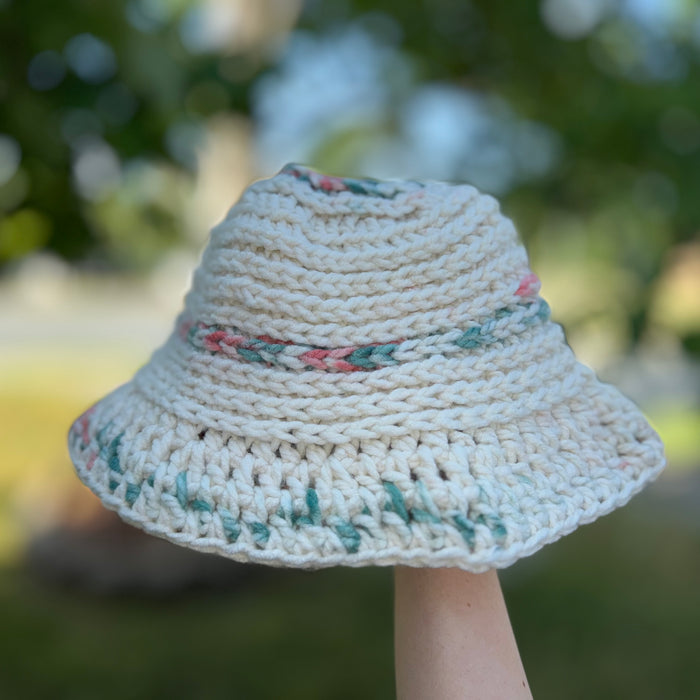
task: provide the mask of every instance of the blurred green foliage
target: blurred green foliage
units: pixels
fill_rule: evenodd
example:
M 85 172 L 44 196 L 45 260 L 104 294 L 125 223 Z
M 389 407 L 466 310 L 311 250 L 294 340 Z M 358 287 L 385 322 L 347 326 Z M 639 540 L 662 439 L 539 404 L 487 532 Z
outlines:
M 518 3 L 480 0 L 416 2 L 352 0 L 335 3 L 306 1 L 296 27 L 315 36 L 359 20 L 374 33 L 389 35 L 413 73 L 413 81 L 452 85 L 505 98 L 519 116 L 546 126 L 558 137 L 558 159 L 547 173 L 502 192 L 504 210 L 515 218 L 525 239 L 544 238 L 543 244 L 577 235 L 574 227 L 549 226 L 551 219 L 584 222 L 587 254 L 625 271 L 631 285 L 625 301 L 625 322 L 632 345 L 645 333 L 651 291 L 673 246 L 696 237 L 700 211 L 698 154 L 700 150 L 700 40 L 700 7 L 694 2 L 646 3 L 661 13 L 656 25 L 625 10 L 630 2 L 593 3 L 609 9 L 580 34 L 546 20 L 548 7 L 572 5 L 565 2 Z M 182 203 L 195 175 L 197 145 L 205 119 L 228 111 L 253 116 L 252 100 L 261 77 L 274 72 L 283 50 L 248 41 L 220 50 L 195 45 L 187 38 L 199 0 L 116 0 L 107 4 L 81 0 L 5 0 L 0 3 L 0 229 L 0 268 L 36 250 L 47 249 L 72 262 L 102 268 L 147 270 L 168 247 L 184 243 Z M 351 167 L 357 136 L 351 127 L 315 155 L 316 165 Z M 157 172 L 161 183 L 153 192 L 144 183 L 144 173 Z M 270 19 L 280 5 L 265 4 Z M 690 336 L 685 345 L 694 353 L 697 345 Z
M 20 239 L 11 228 L 0 231 L 0 264 L 24 254 L 33 248 L 46 248 L 75 263 L 87 259 L 109 267 L 155 262 L 158 253 L 182 240 L 182 222 L 178 219 L 177 196 L 147 198 L 125 214 L 136 218 L 128 222 L 115 215 L 118 226 L 130 225 L 129 245 L 133 244 L 134 255 L 120 255 L 110 240 L 121 235 L 105 226 L 94 201 L 81 195 L 72 172 L 77 150 L 92 140 L 108 143 L 121 162 L 133 161 L 136 167 L 147 161 L 169 161 L 176 170 L 188 170 L 167 151 L 166 137 L 171 126 L 224 109 L 247 110 L 247 83 L 229 82 L 219 72 L 221 61 L 214 56 L 193 57 L 180 42 L 176 24 L 190 3 L 186 0 L 165 0 L 152 6 L 163 5 L 163 24 L 154 20 L 153 31 L 139 31 L 129 19 L 129 7 L 138 5 L 120 0 L 107 3 L 71 0 L 57 4 L 48 0 L 12 0 L 0 3 L 0 96 L 4 105 L 0 115 L 0 133 L 12 136 L 22 150 L 21 166 L 0 189 L 0 213 L 7 215 L 20 209 L 42 224 Z M 80 74 L 68 65 L 67 48 L 76 37 L 96 37 L 113 52 L 114 69 Z M 74 62 L 88 65 L 97 58 L 87 48 L 84 56 L 74 57 Z M 214 100 L 206 85 L 220 86 Z M 154 254 L 142 256 L 143 242 Z M 106 205 L 119 209 L 118 201 Z

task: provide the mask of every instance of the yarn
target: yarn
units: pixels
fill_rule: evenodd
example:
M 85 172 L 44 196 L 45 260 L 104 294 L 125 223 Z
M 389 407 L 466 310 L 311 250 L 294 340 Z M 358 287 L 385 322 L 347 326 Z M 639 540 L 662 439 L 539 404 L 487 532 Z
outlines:
M 289 369 L 319 369 L 343 371 L 354 371 L 376 369 L 380 367 L 426 358 L 432 355 L 446 355 L 459 349 L 475 348 L 516 334 L 532 324 L 549 318 L 549 306 L 541 299 L 527 304 L 519 304 L 515 307 L 498 309 L 493 317 L 479 325 L 475 324 L 464 331 L 456 329 L 439 334 L 389 343 L 333 348 L 294 344 L 290 341 L 263 336 L 248 339 L 237 328 L 223 329 L 220 325 L 208 326 L 202 322 L 183 321 L 179 328 L 179 335 L 198 350 L 213 353 L 222 353 L 244 361 L 276 364 Z M 530 285 L 533 275 L 529 275 L 515 293 L 522 294 L 523 285 Z
M 78 475 L 105 503 L 129 522 L 176 543 L 240 560 L 295 567 L 382 565 L 453 566 L 476 572 L 507 565 L 622 505 L 658 475 L 665 465 L 662 442 L 636 406 L 577 360 L 549 309 L 512 222 L 501 214 L 496 200 L 470 186 L 328 177 L 294 164 L 271 178 L 253 183 L 212 233 L 171 336 L 131 381 L 113 391 L 74 422 L 68 444 Z

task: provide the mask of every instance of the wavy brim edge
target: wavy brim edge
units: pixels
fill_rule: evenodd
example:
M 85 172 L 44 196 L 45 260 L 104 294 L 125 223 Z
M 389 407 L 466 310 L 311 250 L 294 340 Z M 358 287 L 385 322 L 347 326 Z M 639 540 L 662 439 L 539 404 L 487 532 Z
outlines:
M 236 561 L 297 568 L 316 569 L 333 566 L 400 565 L 419 567 L 454 567 L 477 573 L 493 568 L 504 568 L 568 534 L 581 525 L 591 522 L 625 504 L 649 483 L 656 479 L 667 463 L 660 452 L 655 465 L 642 468 L 635 478 L 631 478 L 619 489 L 603 500 L 597 501 L 582 509 L 575 509 L 553 527 L 542 527 L 526 538 L 513 541 L 506 545 L 493 541 L 475 549 L 464 544 L 451 544 L 438 548 L 394 544 L 380 548 L 358 547 L 358 551 L 314 551 L 298 554 L 280 548 L 260 546 L 249 538 L 231 543 L 220 537 L 201 536 L 185 529 L 178 530 L 149 518 L 134 508 L 129 501 L 128 487 L 117 490 L 105 486 L 105 480 L 112 467 L 109 461 L 117 455 L 104 454 L 90 457 L 89 452 L 81 448 L 80 425 L 81 417 L 72 425 L 69 442 L 71 457 L 79 477 L 100 499 L 106 507 L 116 512 L 125 521 L 151 534 L 198 551 L 222 555 Z M 108 399 L 112 400 L 130 385 L 125 385 L 97 403 L 93 410 Z M 398 521 L 397 509 L 380 516 L 388 521 Z M 661 451 L 660 441 L 652 430 L 652 438 Z M 391 511 L 391 492 L 385 510 Z M 114 408 L 110 413 L 115 415 L 120 412 Z M 413 524 L 422 528 L 422 523 Z

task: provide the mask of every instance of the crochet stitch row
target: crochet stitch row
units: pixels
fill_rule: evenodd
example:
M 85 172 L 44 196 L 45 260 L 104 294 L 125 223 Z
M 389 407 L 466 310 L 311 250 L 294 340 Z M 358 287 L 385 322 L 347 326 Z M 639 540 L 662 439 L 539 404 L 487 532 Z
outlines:
M 221 353 L 247 362 L 260 362 L 283 367 L 292 370 L 330 370 L 346 372 L 375 370 L 383 367 L 426 358 L 438 354 L 445 355 L 494 343 L 519 333 L 534 324 L 549 319 L 551 310 L 545 300 L 539 299 L 499 309 L 492 318 L 479 325 L 474 325 L 465 330 L 455 329 L 421 338 L 396 340 L 392 342 L 333 348 L 294 343 L 265 335 L 252 337 L 246 336 L 238 329 L 185 320 L 179 327 L 179 333 L 195 350 L 216 354 Z
M 423 507 L 409 507 L 400 489 L 391 480 L 381 480 L 386 494 L 384 511 L 396 513 L 410 530 L 411 523 L 428 523 L 439 526 L 447 522 L 458 530 L 471 551 L 475 549 L 477 526 L 486 526 L 497 546 L 505 541 L 507 530 L 501 518 L 490 510 L 482 489 L 479 489 L 480 503 L 470 503 L 471 514 L 455 512 L 445 516 L 440 514 L 425 485 L 420 479 L 414 482 Z M 199 494 L 191 496 L 186 470 L 176 476 L 173 496 L 183 511 L 218 515 L 228 542 L 233 544 L 240 537 L 242 524 L 249 529 L 255 545 L 263 549 L 270 537 L 270 528 L 275 526 L 274 522 L 245 521 L 241 518 L 235 518 L 228 509 L 210 502 Z M 361 542 L 361 530 L 371 537 L 370 529 L 357 522 L 332 516 L 324 517 L 320 509 L 318 495 L 314 488 L 307 487 L 305 493 L 305 511 L 292 508 L 291 503 L 281 504 L 275 514 L 296 528 L 307 526 L 331 526 L 348 554 L 358 552 Z M 90 420 L 93 409 L 89 409 L 73 425 L 70 432 L 71 441 L 77 442 L 81 450 L 92 452 L 85 468 L 90 472 L 98 458 L 106 464 L 110 475 L 108 487 L 112 494 L 118 489 L 125 472 L 119 459 L 123 432 L 113 437 L 106 437 L 112 426 L 111 421 L 96 432 L 94 440 L 90 436 Z M 151 474 L 136 483 L 127 480 L 123 497 L 128 506 L 133 507 L 143 491 L 144 484 L 154 488 L 155 474 Z M 359 515 L 366 516 L 371 514 L 366 504 Z M 480 513 L 474 511 L 481 506 L 485 507 Z

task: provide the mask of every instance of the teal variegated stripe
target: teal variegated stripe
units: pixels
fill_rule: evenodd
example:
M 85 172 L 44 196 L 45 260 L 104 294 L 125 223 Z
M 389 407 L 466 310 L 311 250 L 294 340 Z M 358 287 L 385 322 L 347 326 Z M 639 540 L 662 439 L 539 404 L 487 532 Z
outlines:
M 291 370 L 369 371 L 427 358 L 437 354 L 448 355 L 493 344 L 524 331 L 531 326 L 549 319 L 551 311 L 545 300 L 538 298 L 517 303 L 497 310 L 491 318 L 462 330 L 456 329 L 420 337 L 358 346 L 328 347 L 294 343 L 264 335 L 251 337 L 234 327 L 211 325 L 193 320 L 184 320 L 179 327 L 179 336 L 197 351 L 223 355 L 243 361 L 281 367 Z
M 275 529 L 284 521 L 293 528 L 320 527 L 330 528 L 349 555 L 358 552 L 362 539 L 361 531 L 368 537 L 373 537 L 367 518 L 375 519 L 366 503 L 353 521 L 322 511 L 318 492 L 310 485 L 306 490 L 302 509 L 292 508 L 288 500 L 285 508 L 283 500 L 275 514 L 265 522 L 233 516 L 229 510 L 211 501 L 209 494 L 188 482 L 188 472 L 184 470 L 178 473 L 169 492 L 184 513 L 198 514 L 202 518 L 218 518 L 226 540 L 234 544 L 239 538 L 244 527 L 249 531 L 256 546 L 265 548 Z M 484 527 L 496 545 L 503 545 L 507 536 L 506 526 L 485 500 L 485 494 L 481 492 L 477 503 L 470 504 L 470 513 L 440 513 L 422 480 L 416 479 L 414 483 L 416 503 L 410 506 L 404 493 L 393 481 L 383 480 L 382 485 L 386 495 L 383 510 L 398 516 L 401 526 L 411 530 L 414 525 L 424 526 L 437 533 L 446 527 L 457 528 L 470 550 L 476 547 L 477 527 Z M 94 438 L 90 439 L 90 415 L 86 414 L 71 427 L 71 440 L 80 445 L 81 451 L 98 456 L 106 467 L 109 475 L 109 490 L 114 493 L 123 486 L 123 497 L 128 507 L 137 507 L 140 500 L 148 497 L 148 491 L 154 487 L 154 471 L 146 475 L 138 482 L 127 480 L 123 463 L 122 446 L 123 432 L 115 435 L 110 422 L 97 431 Z
M 426 184 L 416 181 L 406 181 L 400 184 L 389 181 L 380 181 L 370 178 L 350 178 L 325 175 L 304 166 L 291 163 L 283 167 L 279 174 L 290 176 L 301 182 L 306 183 L 312 189 L 330 195 L 342 192 L 348 192 L 355 195 L 378 197 L 384 199 L 393 199 L 400 193 L 424 188 Z

